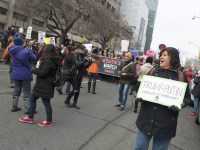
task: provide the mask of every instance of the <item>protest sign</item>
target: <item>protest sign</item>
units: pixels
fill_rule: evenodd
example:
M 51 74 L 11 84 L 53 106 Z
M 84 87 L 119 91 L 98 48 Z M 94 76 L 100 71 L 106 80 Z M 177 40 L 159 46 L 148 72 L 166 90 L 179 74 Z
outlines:
M 38 31 L 38 43 L 43 43 L 45 39 L 45 32 L 41 31 Z
M 50 43 L 54 45 L 55 45 L 55 37 L 49 37 L 50 39 Z
M 119 77 L 119 74 L 118 73 L 121 62 L 121 60 L 119 59 L 114 59 L 106 57 L 102 57 L 100 63 L 99 69 L 99 73 L 105 74 L 113 76 L 115 76 Z
M 28 27 L 27 32 L 26 39 L 31 39 L 32 27 Z
M 121 40 L 121 52 L 124 52 L 122 51 L 127 52 L 128 51 L 129 43 L 129 41 L 127 40 Z
M 146 57 L 147 59 L 150 55 L 154 55 L 154 50 L 147 50 L 146 53 Z
M 52 44 L 50 42 L 50 38 L 45 38 L 44 40 L 45 44 Z
M 92 51 L 92 44 L 81 44 L 85 46 L 89 53 L 90 52 Z
M 181 109 L 181 105 L 183 102 L 184 97 L 187 85 L 187 83 L 182 82 L 169 79 L 161 78 L 153 76 L 144 75 L 141 82 L 137 95 L 137 98 L 142 98 L 143 100 L 155 103 L 166 106 L 176 105 L 179 109 Z

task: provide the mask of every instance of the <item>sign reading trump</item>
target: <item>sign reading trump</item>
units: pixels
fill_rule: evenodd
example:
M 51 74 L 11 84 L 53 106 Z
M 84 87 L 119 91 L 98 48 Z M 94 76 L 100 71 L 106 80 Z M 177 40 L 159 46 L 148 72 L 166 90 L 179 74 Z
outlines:
M 170 106 L 174 105 L 181 109 L 181 105 L 183 102 L 184 97 L 187 85 L 187 83 L 182 82 L 169 79 L 161 78 L 153 76 L 144 75 L 141 82 L 137 95 L 137 98 L 142 98 L 143 100 L 155 103 L 166 106 Z

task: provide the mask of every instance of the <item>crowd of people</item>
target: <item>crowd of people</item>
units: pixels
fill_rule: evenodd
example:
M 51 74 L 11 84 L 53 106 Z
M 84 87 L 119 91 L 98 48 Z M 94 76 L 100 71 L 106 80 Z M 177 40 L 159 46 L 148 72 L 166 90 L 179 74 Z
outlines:
M 36 101 L 41 98 L 46 110 L 46 120 L 37 124 L 41 126 L 53 126 L 51 100 L 54 96 L 55 89 L 59 94 L 63 94 L 62 90 L 66 82 L 66 98 L 64 102 L 68 108 L 80 109 L 78 102 L 83 77 L 87 72 L 88 80 L 88 93 L 96 94 L 96 86 L 99 73 L 99 66 L 101 58 L 104 54 L 95 46 L 89 53 L 83 45 L 75 45 L 68 43 L 70 42 L 59 44 L 59 38 L 56 45 L 42 43 L 38 44 L 34 41 L 26 41 L 24 34 L 18 33 L 6 32 L 10 34 L 7 41 L 7 46 L 3 45 L 5 49 L 2 60 L 10 64 L 10 86 L 14 88 L 12 95 L 12 112 L 16 112 L 22 109 L 17 105 L 22 91 L 23 89 L 23 96 L 25 111 L 28 116 L 20 118 L 18 121 L 31 124 L 34 123 L 34 114 L 37 113 L 36 108 Z M 198 95 L 191 94 L 194 87 L 199 84 L 200 70 L 192 70 L 191 65 L 183 69 L 180 65 L 179 51 L 175 48 L 171 47 L 166 47 L 162 45 L 160 48 L 159 59 L 154 59 L 154 56 L 152 55 L 145 59 L 141 58 L 136 58 L 129 52 L 123 54 L 125 55 L 114 57 L 114 52 L 110 53 L 112 58 L 122 59 L 118 74 L 120 75 L 119 79 L 118 100 L 116 106 L 121 111 L 125 110 L 128 95 L 136 95 L 142 81 L 142 76 L 147 75 L 188 83 L 187 88 L 183 102 L 182 107 L 186 107 L 187 105 L 191 105 L 191 95 L 194 102 L 194 108 L 190 115 L 195 116 L 197 112 L 198 103 L 199 99 Z M 135 150 L 148 149 L 151 138 L 153 138 L 153 149 L 160 150 L 167 150 L 171 140 L 176 134 L 177 122 L 180 109 L 176 106 L 173 105 L 168 107 L 154 103 L 148 102 L 141 98 L 137 97 L 135 101 L 134 110 L 135 113 L 139 112 L 136 124 L 138 129 L 135 146 Z M 52 79 L 57 67 L 62 68 L 62 79 L 59 85 L 55 88 Z M 32 74 L 36 74 L 36 81 L 32 89 L 31 84 L 33 78 Z M 72 85 L 72 91 L 69 90 Z M 72 96 L 73 98 L 73 102 L 71 102 Z M 136 94 L 133 94 L 134 90 Z

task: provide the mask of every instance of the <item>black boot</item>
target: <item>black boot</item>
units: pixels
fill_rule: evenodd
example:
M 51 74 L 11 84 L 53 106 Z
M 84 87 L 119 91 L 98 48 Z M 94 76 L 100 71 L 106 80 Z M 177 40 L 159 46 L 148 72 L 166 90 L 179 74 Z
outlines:
M 135 101 L 134 112 L 137 113 L 138 105 L 138 101 Z
M 70 104 L 70 100 L 73 95 L 74 95 L 73 91 L 71 91 L 64 102 L 65 103 L 67 107 L 72 108 L 72 105 Z
M 88 93 L 90 93 L 91 86 L 91 82 L 88 82 Z
M 96 82 L 93 82 L 92 89 L 92 94 L 96 94 L 95 90 L 96 86 Z
M 22 109 L 18 107 L 19 96 L 13 96 L 12 100 L 13 98 L 13 105 L 11 111 L 12 112 L 20 111 Z

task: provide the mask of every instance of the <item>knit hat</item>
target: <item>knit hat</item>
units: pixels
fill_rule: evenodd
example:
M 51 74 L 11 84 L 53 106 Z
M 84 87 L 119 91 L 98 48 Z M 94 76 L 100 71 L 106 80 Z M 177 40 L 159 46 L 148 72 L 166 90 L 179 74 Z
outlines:
M 173 47 L 167 47 L 167 50 L 173 55 L 176 60 L 180 63 L 179 51 L 175 48 Z
M 16 37 L 13 39 L 14 44 L 17 45 L 23 45 L 24 41 L 22 38 Z
M 130 52 L 126 52 L 128 53 L 125 53 L 125 57 L 130 58 L 128 59 L 132 59 L 132 54 Z

